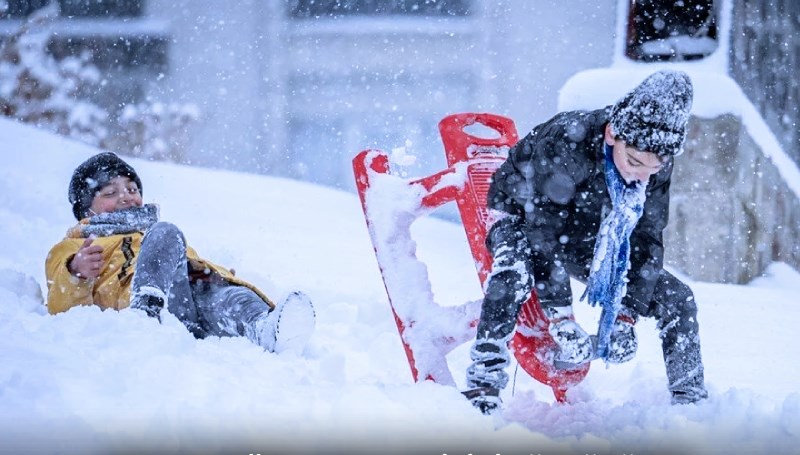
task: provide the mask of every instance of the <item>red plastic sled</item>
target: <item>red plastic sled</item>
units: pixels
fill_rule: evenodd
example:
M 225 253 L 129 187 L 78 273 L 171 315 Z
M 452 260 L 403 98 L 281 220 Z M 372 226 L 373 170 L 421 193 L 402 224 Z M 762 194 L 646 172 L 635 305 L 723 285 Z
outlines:
M 450 201 L 457 204 L 482 286 L 491 270 L 492 259 L 484 244 L 487 231 L 488 214 L 486 199 L 492 174 L 504 161 L 509 148 L 519 140 L 512 119 L 492 114 L 465 113 L 445 117 L 439 125 L 449 168 L 424 178 L 408 180 L 389 175 L 389 156 L 378 150 L 364 150 L 353 159 L 354 174 L 370 234 L 389 300 L 415 382 L 424 379 L 455 386 L 445 355 L 459 345 L 474 339 L 480 311 L 480 302 L 468 303 L 458 307 L 441 307 L 434 303 L 425 266 L 416 259 L 414 242 L 410 235 L 410 226 L 417 218 Z M 520 366 L 535 379 L 551 387 L 558 402 L 565 402 L 567 389 L 583 380 L 589 369 L 588 363 L 575 370 L 558 370 L 554 366 L 555 345 L 547 330 L 547 321 L 533 291 L 530 299 L 522 306 L 510 345 Z M 497 132 L 497 138 L 474 137 L 463 130 L 477 122 Z

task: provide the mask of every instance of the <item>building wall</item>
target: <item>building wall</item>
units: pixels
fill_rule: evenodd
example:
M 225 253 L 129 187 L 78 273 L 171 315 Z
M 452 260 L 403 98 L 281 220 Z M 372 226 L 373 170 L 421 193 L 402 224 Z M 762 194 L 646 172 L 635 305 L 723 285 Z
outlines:
M 797 77 L 800 67 L 800 2 L 793 0 L 733 0 L 732 49 L 730 74 L 740 85 L 751 101 L 755 104 L 789 156 L 800 164 L 800 82 Z
M 351 189 L 349 158 L 365 147 L 402 148 L 418 157 L 417 165 L 405 169 L 409 175 L 431 172 L 444 165 L 435 123 L 446 114 L 459 111 L 489 111 L 513 117 L 521 135 L 556 112 L 558 91 L 570 76 L 585 69 L 609 66 L 613 62 L 615 22 L 622 2 L 611 0 L 588 2 L 580 0 L 521 0 L 473 1 L 473 15 L 453 18 L 392 16 L 337 19 L 292 19 L 286 12 L 292 2 L 281 0 L 242 0 L 234 3 L 211 0 L 135 0 L 135 15 L 65 19 L 54 24 L 58 36 L 69 38 L 55 43 L 54 52 L 69 53 L 86 42 L 110 77 L 94 96 L 118 98 L 122 103 L 150 100 L 196 103 L 202 118 L 193 128 L 188 161 L 193 164 L 287 176 Z M 730 73 L 758 108 L 790 157 L 800 163 L 800 108 L 800 83 L 794 76 L 800 64 L 800 2 L 789 0 L 728 0 L 733 2 Z M 20 26 L 20 17 L 0 19 L 0 39 Z
M 514 119 L 521 134 L 556 114 L 559 91 L 570 77 L 581 71 L 611 65 L 613 60 L 616 16 L 616 0 L 598 0 L 589 2 L 577 0 L 514 0 L 502 2 L 505 6 L 498 15 L 493 34 L 493 47 L 498 54 L 499 79 L 495 85 L 498 91 L 498 110 Z
M 263 79 L 271 62 L 265 37 L 272 32 L 270 19 L 271 5 L 278 2 L 251 0 L 241 0 L 234 2 L 186 0 L 148 0 L 145 13 L 150 17 L 168 21 L 170 33 L 169 67 L 163 78 L 151 87 L 151 96 L 165 100 L 194 103 L 198 106 L 201 118 L 192 131 L 193 139 L 188 153 L 191 164 L 234 169 L 252 169 L 257 151 L 256 141 L 263 131 L 262 122 L 271 100 L 264 92 Z
M 691 117 L 689 124 L 688 135 L 684 153 L 676 162 L 670 194 L 670 210 L 669 223 L 664 233 L 665 263 L 698 281 L 735 283 L 744 284 L 763 273 L 773 261 L 783 261 L 796 268 L 800 266 L 800 200 L 783 179 L 776 165 L 765 155 L 749 133 L 739 117 L 731 114 L 726 114 L 711 118 Z
M 473 14 L 466 17 L 351 17 L 336 19 L 293 19 L 286 14 L 287 2 L 247 0 L 232 2 L 189 0 L 148 0 L 146 15 L 170 22 L 169 72 L 153 91 L 164 98 L 197 103 L 203 116 L 190 151 L 192 163 L 297 178 L 347 189 L 353 188 L 350 160 L 361 149 L 373 147 L 389 150 L 397 148 L 418 158 L 415 164 L 403 169 L 410 176 L 438 171 L 445 163 L 436 125 L 444 115 L 464 111 L 490 111 L 514 118 L 522 134 L 555 113 L 558 90 L 571 75 L 582 69 L 609 65 L 612 56 L 615 0 L 603 0 L 588 6 L 581 0 L 504 0 L 493 2 L 473 1 Z

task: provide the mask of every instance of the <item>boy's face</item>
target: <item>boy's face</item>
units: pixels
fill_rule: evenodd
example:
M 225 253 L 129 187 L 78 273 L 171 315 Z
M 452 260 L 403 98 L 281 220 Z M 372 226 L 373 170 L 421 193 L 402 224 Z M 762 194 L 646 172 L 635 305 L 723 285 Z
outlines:
M 632 146 L 627 145 L 625 141 L 614 137 L 610 124 L 607 124 L 605 132 L 605 140 L 607 144 L 613 147 L 613 160 L 616 167 L 627 184 L 635 182 L 647 182 L 651 176 L 655 174 L 661 170 L 665 163 L 659 156 L 654 153 L 639 150 Z
M 136 183 L 129 178 L 124 176 L 117 176 L 109 181 L 106 185 L 96 192 L 89 209 L 91 216 L 103 213 L 108 213 L 135 206 L 140 207 L 143 205 L 142 198 Z

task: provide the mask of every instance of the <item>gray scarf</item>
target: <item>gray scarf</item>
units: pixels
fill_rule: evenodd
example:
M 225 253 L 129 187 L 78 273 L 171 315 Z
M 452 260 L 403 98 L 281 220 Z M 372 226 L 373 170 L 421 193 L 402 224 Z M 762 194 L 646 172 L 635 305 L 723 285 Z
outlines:
M 154 204 L 147 204 L 141 207 L 133 207 L 113 212 L 99 214 L 89 218 L 88 224 L 81 225 L 81 236 L 85 238 L 91 235 L 99 237 L 137 232 L 144 232 L 152 225 L 158 221 L 158 206 Z

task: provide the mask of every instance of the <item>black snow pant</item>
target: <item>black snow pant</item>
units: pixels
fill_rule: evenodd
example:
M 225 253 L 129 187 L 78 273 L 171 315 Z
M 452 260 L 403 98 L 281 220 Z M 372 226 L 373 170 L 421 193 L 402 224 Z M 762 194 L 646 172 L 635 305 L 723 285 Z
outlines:
M 190 281 L 184 236 L 179 228 L 169 222 L 158 222 L 149 228 L 143 239 L 133 278 L 131 295 L 135 296 L 142 292 L 147 293 L 143 288 L 157 288 L 168 298 L 166 304 L 168 311 L 178 318 L 198 339 L 208 336 L 240 336 L 247 335 L 247 329 L 254 320 L 269 313 L 270 307 L 252 290 L 247 287 L 228 283 L 212 274 L 208 280 L 200 280 Z
M 518 314 L 522 304 L 527 301 L 534 286 L 532 255 L 524 233 L 510 230 L 507 226 L 499 226 L 488 234 L 487 245 L 494 256 L 492 270 L 485 286 L 485 294 L 475 342 L 471 350 L 472 365 L 467 370 L 467 386 L 472 387 L 492 387 L 501 389 L 506 385 L 508 377 L 503 370 L 508 363 L 507 343 L 513 334 Z M 692 290 L 684 283 L 662 268 L 659 273 L 650 302 L 632 310 L 641 316 L 656 318 L 660 336 L 668 383 L 668 390 L 674 395 L 687 395 L 691 397 L 705 397 L 704 374 L 701 354 L 696 302 Z M 585 264 L 578 264 L 567 259 L 561 261 L 569 275 L 584 282 L 587 278 Z M 556 305 L 572 304 L 570 302 L 546 302 Z

